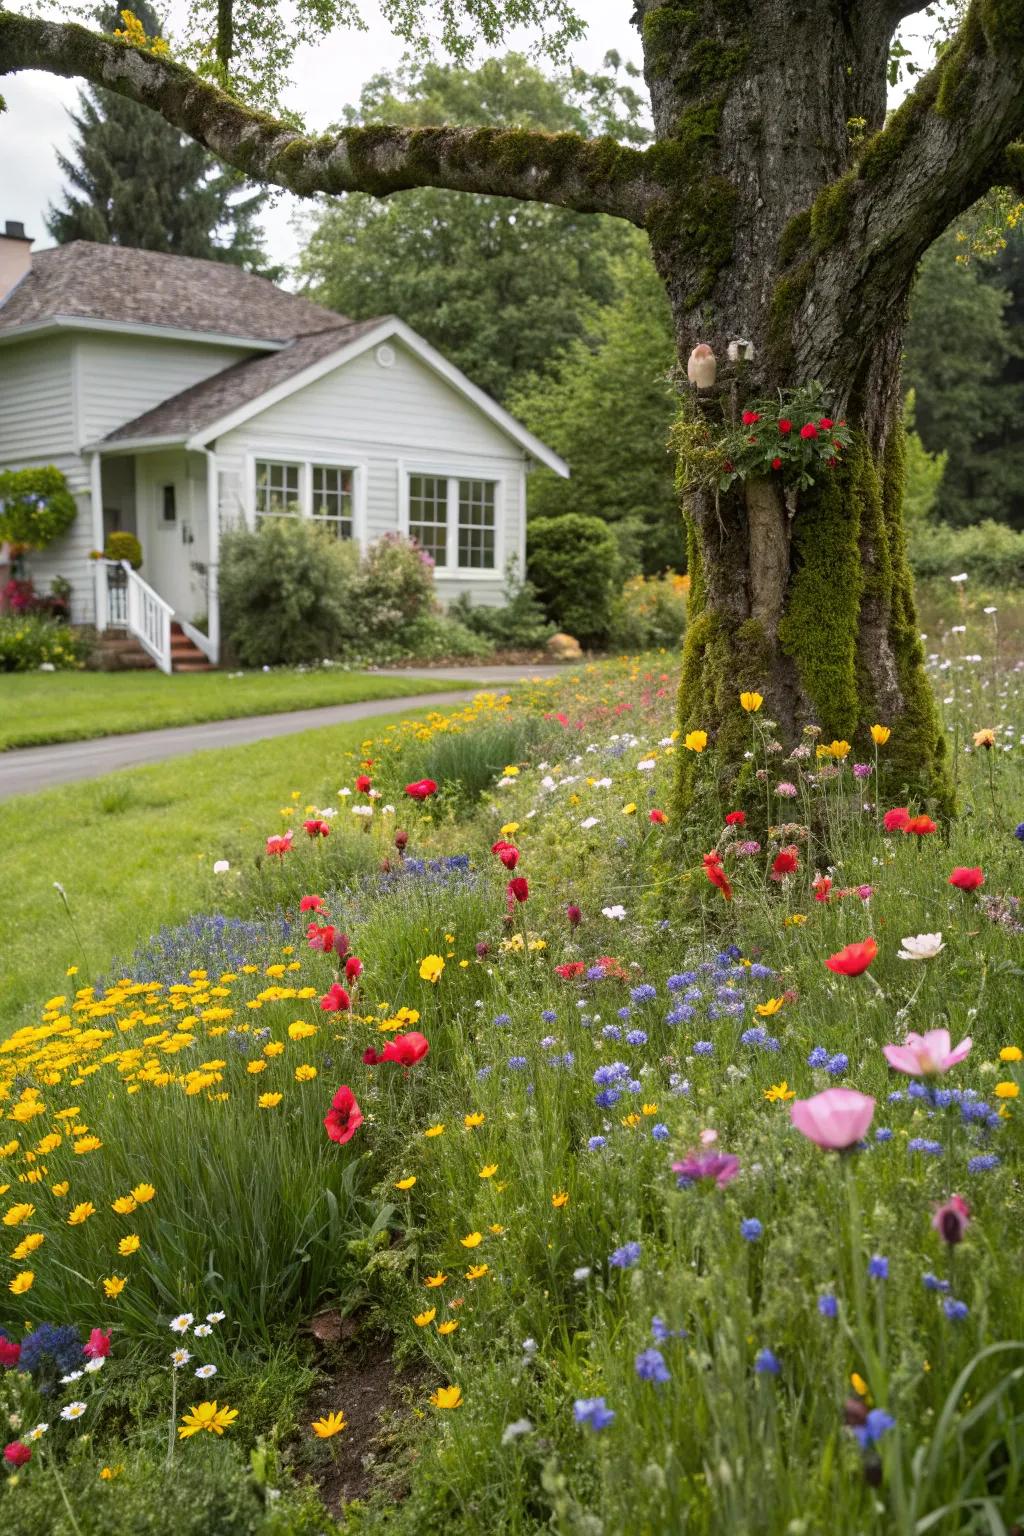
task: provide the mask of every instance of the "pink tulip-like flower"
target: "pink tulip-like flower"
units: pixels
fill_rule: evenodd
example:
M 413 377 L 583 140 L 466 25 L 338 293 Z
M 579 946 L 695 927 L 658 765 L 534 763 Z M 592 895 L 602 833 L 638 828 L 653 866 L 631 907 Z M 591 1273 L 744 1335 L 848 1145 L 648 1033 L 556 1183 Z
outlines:
M 932 1221 L 932 1226 L 946 1243 L 952 1246 L 962 1241 L 970 1221 L 970 1208 L 960 1195 L 954 1193 L 946 1203 L 936 1207 Z
M 817 1094 L 806 1100 L 796 1100 L 790 1107 L 791 1122 L 799 1132 L 820 1147 L 835 1150 L 845 1150 L 861 1140 L 871 1123 L 875 1107 L 875 1098 L 851 1089 L 833 1088 Z
M 966 1037 L 956 1048 L 951 1050 L 950 1034 L 946 1029 L 934 1029 L 922 1035 L 910 1032 L 902 1046 L 890 1045 L 883 1046 L 883 1053 L 890 1066 L 895 1070 L 914 1076 L 942 1075 L 967 1057 L 972 1047 L 972 1037 Z

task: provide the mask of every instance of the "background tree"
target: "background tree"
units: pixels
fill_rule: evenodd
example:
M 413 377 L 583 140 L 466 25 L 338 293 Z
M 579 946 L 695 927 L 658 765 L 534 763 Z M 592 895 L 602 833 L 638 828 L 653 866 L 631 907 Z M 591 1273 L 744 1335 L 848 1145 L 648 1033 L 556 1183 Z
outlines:
M 57 160 L 69 186 L 61 207 L 51 207 L 45 226 L 59 245 L 79 239 L 230 262 L 276 278 L 282 270 L 268 266 L 258 219 L 268 194 L 258 191 L 241 197 L 242 177 L 222 166 L 198 144 L 169 125 L 159 114 L 109 90 L 90 88 L 80 92 L 78 111 L 69 113 L 77 134 L 71 158 L 58 153 Z M 158 19 L 144 0 L 134 10 L 149 37 L 160 36 Z M 120 24 L 116 11 L 102 17 L 102 24 L 111 31 Z
M 902 524 L 903 448 L 900 375 L 908 296 L 918 263 L 929 246 L 992 186 L 1024 187 L 1024 21 L 1019 0 L 970 0 L 949 45 L 886 121 L 889 46 L 901 18 L 925 7 L 915 0 L 765 0 L 755 10 L 734 0 L 628 0 L 642 46 L 656 142 L 642 149 L 614 139 L 516 128 L 353 126 L 314 138 L 206 82 L 186 66 L 67 24 L 0 10 L 0 72 L 34 68 L 87 78 L 154 108 L 245 174 L 309 193 L 360 191 L 380 196 L 425 185 L 616 215 L 645 230 L 671 306 L 678 357 L 684 365 L 695 342 L 712 345 L 723 364 L 675 433 L 684 483 L 692 591 L 680 693 L 680 723 L 714 732 L 721 760 L 741 765 L 751 738 L 737 688 L 758 688 L 782 737 L 792 739 L 808 717 L 866 751 L 868 723 L 880 719 L 894 727 L 885 757 L 892 780 L 949 802 L 942 735 L 924 670 Z M 194 46 L 217 60 L 220 75 L 267 103 L 272 75 L 299 41 L 355 18 L 350 0 L 302 5 L 289 38 L 290 8 L 246 0 L 198 6 Z M 510 25 L 533 23 L 556 52 L 580 34 L 582 23 L 565 0 L 463 0 L 436 7 L 425 0 L 388 0 L 383 12 L 410 39 L 439 14 L 442 45 L 463 55 L 480 39 L 493 49 Z M 823 384 L 828 419 L 844 423 L 850 446 L 808 485 L 802 454 L 787 447 L 782 470 L 737 477 L 727 468 L 743 405 L 762 403 L 763 434 L 776 430 L 772 403 L 804 411 L 813 381 Z M 681 753 L 680 805 L 690 800 L 694 754 Z M 728 344 L 739 337 L 745 360 L 725 366 Z M 239 52 L 227 58 L 227 30 Z
M 607 304 L 616 296 L 616 261 L 628 250 L 643 250 L 643 237 L 620 219 L 586 217 L 573 211 L 495 197 L 471 196 L 428 187 L 402 192 L 384 202 L 357 192 L 323 204 L 313 220 L 299 267 L 312 298 L 356 319 L 396 313 L 500 401 L 529 374 L 544 372 L 554 355 L 582 334 L 594 306 Z M 642 100 L 629 81 L 638 73 L 610 54 L 605 75 L 589 76 L 579 71 L 551 78 L 517 53 L 470 68 L 409 59 L 395 72 L 378 74 L 364 86 L 358 106 L 345 112 L 346 124 L 399 123 L 412 127 L 449 121 L 583 133 L 613 131 L 638 144 L 648 136 L 640 121 Z
M 662 286 L 646 253 L 640 250 L 621 263 L 619 298 L 592 316 L 584 333 L 553 361 L 548 373 L 528 379 L 509 399 L 510 410 L 569 462 L 573 474 L 568 482 L 539 467 L 532 472 L 527 486 L 530 519 L 570 513 L 590 514 L 608 520 L 617 536 L 624 568 L 651 574 L 685 567 L 685 548 L 681 511 L 674 481 L 675 467 L 668 449 L 668 435 L 679 401 L 669 377 L 674 357 L 672 321 Z

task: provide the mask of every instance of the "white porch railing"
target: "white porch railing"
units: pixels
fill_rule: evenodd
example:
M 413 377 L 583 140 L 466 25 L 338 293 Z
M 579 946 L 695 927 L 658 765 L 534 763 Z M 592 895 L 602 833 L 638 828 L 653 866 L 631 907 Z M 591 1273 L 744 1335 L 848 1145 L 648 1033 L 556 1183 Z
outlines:
M 96 628 L 101 631 L 111 628 L 125 628 L 136 637 L 163 672 L 170 674 L 172 670 L 170 628 L 174 609 L 143 580 L 127 561 L 113 561 L 102 559 L 96 562 Z

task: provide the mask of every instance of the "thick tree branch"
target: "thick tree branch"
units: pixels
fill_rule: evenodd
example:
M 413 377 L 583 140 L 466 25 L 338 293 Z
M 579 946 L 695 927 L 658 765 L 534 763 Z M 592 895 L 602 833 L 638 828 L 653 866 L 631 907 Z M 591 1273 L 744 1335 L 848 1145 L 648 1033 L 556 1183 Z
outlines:
M 955 42 L 889 120 L 885 128 L 866 143 L 853 169 L 821 193 L 805 219 L 809 249 L 791 271 L 775 317 L 785 328 L 797 366 L 826 356 L 838 377 L 852 377 L 851 358 L 856 348 L 869 349 L 901 313 L 920 257 L 948 226 L 991 187 L 1005 182 L 1020 158 L 1011 146 L 1024 135 L 1024 37 L 1019 0 L 974 0 Z
M 651 151 L 639 151 L 612 140 L 508 129 L 360 127 L 316 137 L 304 135 L 275 117 L 254 111 L 176 62 L 69 23 L 53 23 L 0 10 L 0 76 L 34 68 L 65 77 L 79 77 L 151 108 L 253 181 L 272 183 L 302 195 L 359 191 L 381 196 L 413 187 L 429 186 L 551 203 L 579 211 L 612 214 L 643 226 L 656 207 L 679 190 L 659 183 Z

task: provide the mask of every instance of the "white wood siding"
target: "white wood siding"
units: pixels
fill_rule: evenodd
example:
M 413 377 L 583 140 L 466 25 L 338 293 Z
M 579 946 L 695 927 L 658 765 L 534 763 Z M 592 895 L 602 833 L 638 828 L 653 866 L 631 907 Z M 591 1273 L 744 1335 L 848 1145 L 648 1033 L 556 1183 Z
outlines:
M 200 342 L 79 332 L 74 337 L 79 446 L 93 442 L 165 400 L 250 354 L 243 348 Z
M 500 481 L 496 510 L 498 567 L 493 573 L 437 574 L 437 596 L 446 603 L 468 590 L 476 603 L 500 603 L 503 599 L 504 561 L 515 555 L 522 565 L 525 458 L 522 449 L 480 412 L 401 345 L 394 344 L 394 365 L 382 368 L 373 352 L 366 353 L 253 417 L 216 441 L 221 526 L 252 519 L 252 463 L 258 458 L 350 464 L 357 468 L 357 534 L 365 543 L 402 528 L 408 474 L 442 473 Z

